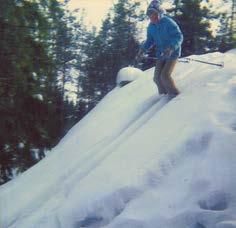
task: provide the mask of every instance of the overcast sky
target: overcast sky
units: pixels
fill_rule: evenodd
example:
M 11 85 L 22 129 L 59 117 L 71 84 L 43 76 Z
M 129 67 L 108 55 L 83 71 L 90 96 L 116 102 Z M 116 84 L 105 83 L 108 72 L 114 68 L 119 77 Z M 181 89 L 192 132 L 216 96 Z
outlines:
M 77 8 L 84 9 L 85 9 L 86 16 L 86 20 L 85 21 L 87 25 L 92 25 L 98 27 L 100 27 L 103 19 L 105 19 L 107 13 L 114 3 L 118 1 L 116 0 L 70 0 L 69 5 L 69 9 L 73 10 Z M 150 0 L 143 0 L 143 3 L 141 7 L 145 10 L 149 1 Z M 132 0 L 130 1 L 134 1 L 136 0 Z
M 69 4 L 69 9 L 72 9 L 81 8 L 85 9 L 86 17 L 86 24 L 91 25 L 93 25 L 100 28 L 102 21 L 105 17 L 108 12 L 109 8 L 113 5 L 114 0 L 71 0 Z
M 70 0 L 69 4 L 68 6 L 70 10 L 73 10 L 78 8 L 80 9 L 84 9 L 85 11 L 86 16 L 85 21 L 86 25 L 98 27 L 96 28 L 100 28 L 103 18 L 104 20 L 108 11 L 117 0 Z M 143 0 L 141 1 L 142 3 L 141 8 L 146 11 L 147 4 L 152 0 Z M 210 2 L 214 4 L 214 6 L 217 6 L 223 0 L 210 0 Z M 168 7 L 168 6 L 171 1 L 172 0 L 168 0 L 164 1 L 164 8 Z M 134 0 L 129 0 L 132 1 L 136 1 Z M 207 3 L 205 4 L 210 4 L 208 3 Z

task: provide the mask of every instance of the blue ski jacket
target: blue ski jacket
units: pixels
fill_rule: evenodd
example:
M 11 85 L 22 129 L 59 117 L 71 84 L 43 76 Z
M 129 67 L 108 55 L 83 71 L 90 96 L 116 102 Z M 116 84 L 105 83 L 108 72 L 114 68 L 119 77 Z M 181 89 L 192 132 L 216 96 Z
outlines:
M 151 46 L 156 45 L 156 57 L 161 60 L 168 60 L 177 59 L 181 54 L 181 45 L 183 41 L 183 35 L 179 27 L 175 21 L 169 17 L 167 16 L 163 16 L 158 23 L 154 24 L 155 23 L 151 23 L 148 25 L 147 32 L 147 38 L 141 48 L 145 51 L 147 51 Z M 163 56 L 163 54 L 166 48 L 171 48 L 173 51 L 170 57 Z

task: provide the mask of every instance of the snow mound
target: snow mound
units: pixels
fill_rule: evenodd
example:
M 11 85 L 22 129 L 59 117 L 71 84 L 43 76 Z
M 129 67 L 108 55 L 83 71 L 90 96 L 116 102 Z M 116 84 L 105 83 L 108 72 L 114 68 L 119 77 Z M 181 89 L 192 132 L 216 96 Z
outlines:
M 135 80 L 139 78 L 144 76 L 146 74 L 143 71 L 137 68 L 131 67 L 127 67 L 120 69 L 117 75 L 117 79 L 116 81 L 117 85 L 120 85 L 121 82 L 130 82 Z

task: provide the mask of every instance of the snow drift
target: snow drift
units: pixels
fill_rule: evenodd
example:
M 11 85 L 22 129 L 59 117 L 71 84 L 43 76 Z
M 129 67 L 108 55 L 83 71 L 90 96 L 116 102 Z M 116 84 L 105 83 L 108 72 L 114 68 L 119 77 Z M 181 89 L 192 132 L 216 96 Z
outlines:
M 236 228 L 236 180 L 235 176 L 236 164 L 236 50 L 224 54 L 216 53 L 191 57 L 218 62 L 224 59 L 225 67 L 221 68 L 193 62 L 189 64 L 179 63 L 173 75 L 182 94 L 170 101 L 165 97 L 160 97 L 152 80 L 153 69 L 146 71 L 144 76 L 138 78 L 133 82 L 121 88 L 116 88 L 112 91 L 81 121 L 76 125 L 71 130 L 46 158 L 14 180 L 0 187 L 0 223 L 2 228 L 77 228 L 81 227 L 136 228 Z M 130 78 L 128 69 L 126 77 Z

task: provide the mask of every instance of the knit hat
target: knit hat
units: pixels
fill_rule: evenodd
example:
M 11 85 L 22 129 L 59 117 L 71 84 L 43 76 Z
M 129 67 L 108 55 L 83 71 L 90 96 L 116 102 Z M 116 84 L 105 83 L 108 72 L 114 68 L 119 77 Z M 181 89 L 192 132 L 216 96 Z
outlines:
M 165 12 L 165 10 L 160 6 L 161 4 L 162 3 L 158 0 L 152 0 L 147 9 L 146 14 L 149 15 L 154 12 L 155 12 L 159 15 L 162 16 Z

